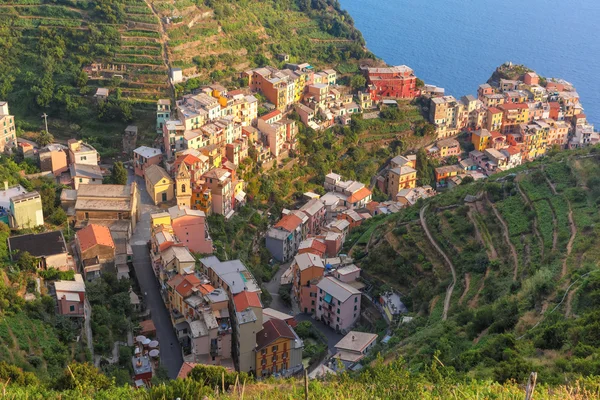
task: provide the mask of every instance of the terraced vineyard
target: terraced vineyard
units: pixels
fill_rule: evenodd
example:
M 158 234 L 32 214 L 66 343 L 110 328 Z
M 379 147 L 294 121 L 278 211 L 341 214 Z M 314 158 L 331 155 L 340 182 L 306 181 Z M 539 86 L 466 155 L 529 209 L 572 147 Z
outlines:
M 55 2 L 39 0 L 11 0 L 2 4 L 2 25 L 20 30 L 22 43 L 26 48 L 34 45 L 33 41 L 39 37 L 41 29 L 59 29 L 64 32 L 76 30 L 84 35 L 88 34 L 93 35 L 96 29 L 117 36 L 103 56 L 95 57 L 91 61 L 99 65 L 92 75 L 88 85 L 92 88 L 109 86 L 111 77 L 115 75 L 124 77 L 120 85 L 123 96 L 137 102 L 153 101 L 166 95 L 168 90 L 167 69 L 162 56 L 162 46 L 160 40 L 158 20 L 143 0 L 122 0 L 120 6 L 123 12 L 122 21 L 104 22 L 99 18 L 94 8 L 96 2 L 84 0 L 70 0 Z
M 509 378 L 521 379 L 530 370 L 542 370 L 546 380 L 570 375 L 574 364 L 586 365 L 596 350 L 576 353 L 568 362 L 564 358 L 577 346 L 596 346 L 595 336 L 584 326 L 597 318 L 596 303 L 600 261 L 600 153 L 597 149 L 563 152 L 492 177 L 485 181 L 459 187 L 429 200 L 425 211 L 426 223 L 434 241 L 449 258 L 456 270 L 456 283 L 453 287 L 450 267 L 431 246 L 417 215 L 424 202 L 395 215 L 374 218 L 351 234 L 350 243 L 369 279 L 400 291 L 416 319 L 414 323 L 397 329 L 402 345 L 395 350 L 406 356 L 414 367 L 428 362 L 437 350 L 443 363 L 464 372 L 471 370 L 471 375 L 502 380 Z M 451 294 L 447 305 L 443 300 L 448 290 Z M 598 373 L 593 367 L 585 373 Z M 497 348 L 504 348 L 504 355 L 498 353 Z
M 289 55 L 291 62 L 309 62 L 319 65 L 330 65 L 358 59 L 367 55 L 362 46 L 364 42 L 359 32 L 352 26 L 350 16 L 339 9 L 337 2 L 329 1 L 316 2 L 317 8 L 302 7 L 299 2 L 288 0 L 247 1 L 230 1 L 150 0 L 153 7 L 164 23 L 170 61 L 173 66 L 182 68 L 185 76 L 198 78 L 206 82 L 237 78 L 237 73 L 245 69 L 269 63 L 273 65 L 284 63 L 276 57 L 282 53 Z

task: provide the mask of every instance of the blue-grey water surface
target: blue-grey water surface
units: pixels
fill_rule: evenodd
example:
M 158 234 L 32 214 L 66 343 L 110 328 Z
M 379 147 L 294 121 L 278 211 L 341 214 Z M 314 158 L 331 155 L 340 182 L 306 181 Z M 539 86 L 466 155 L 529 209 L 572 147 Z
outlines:
M 429 83 L 444 87 L 447 93 L 458 97 L 468 94 L 475 94 L 479 84 L 485 83 L 497 66 L 507 61 L 528 65 L 542 76 L 563 78 L 575 85 L 588 118 L 595 126 L 597 131 L 600 127 L 600 0 L 340 0 L 341 6 L 349 12 L 366 40 L 369 50 L 389 64 L 406 64 L 413 68 L 418 77 Z

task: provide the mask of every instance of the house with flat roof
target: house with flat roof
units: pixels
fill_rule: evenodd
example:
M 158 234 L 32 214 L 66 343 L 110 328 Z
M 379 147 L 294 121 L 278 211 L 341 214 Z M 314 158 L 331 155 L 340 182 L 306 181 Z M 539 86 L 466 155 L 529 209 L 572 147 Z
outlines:
M 133 150 L 133 162 L 135 175 L 143 177 L 145 171 L 149 166 L 154 165 L 158 165 L 162 162 L 163 156 L 161 150 L 157 148 L 153 148 L 145 146 L 141 146 Z
M 61 271 L 65 271 L 73 268 L 72 262 L 68 254 L 68 248 L 61 230 L 36 234 L 29 234 L 14 236 L 8 238 L 8 248 L 11 256 L 11 260 L 17 260 L 20 252 L 27 252 L 39 259 L 39 263 L 38 267 L 44 269 L 51 268 L 55 268 Z
M 32 192 L 24 193 L 13 196 L 10 199 L 9 210 L 10 208 L 9 223 L 10 227 L 14 229 L 19 229 L 32 228 L 44 225 L 43 207 L 40 194 L 36 191 Z
M 69 168 L 73 187 L 76 191 L 78 189 L 80 184 L 99 185 L 103 184 L 103 176 L 102 171 L 99 166 L 95 165 L 79 164 L 71 164 Z
M 85 284 L 81 275 L 82 274 L 75 274 L 74 281 L 59 280 L 54 283 L 55 294 L 58 308 L 57 309 L 59 314 L 71 317 L 84 318 L 85 314 L 84 310 L 85 306 Z

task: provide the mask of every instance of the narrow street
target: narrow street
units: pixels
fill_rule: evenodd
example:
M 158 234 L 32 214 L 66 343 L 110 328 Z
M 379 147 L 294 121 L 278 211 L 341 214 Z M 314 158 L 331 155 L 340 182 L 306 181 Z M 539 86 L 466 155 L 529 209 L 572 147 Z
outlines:
M 282 275 L 290 266 L 291 262 L 289 262 L 281 265 L 276 273 L 271 280 L 265 286 L 272 297 L 272 301 L 269 307 L 278 311 L 283 312 L 287 314 L 291 313 L 292 309 L 281 300 L 279 293 L 279 289 L 281 286 L 280 280 Z
M 150 238 L 150 214 L 158 210 L 152 203 L 150 198 L 145 189 L 145 185 L 142 179 L 134 177 L 129 169 L 129 181 L 136 179 L 140 193 L 141 205 L 141 216 L 131 240 L 131 244 L 133 252 L 133 263 L 144 301 L 151 314 L 157 333 L 157 339 L 160 344 L 160 364 L 166 368 L 171 379 L 175 379 L 183 362 L 182 351 L 171 323 L 169 313 L 162 299 L 158 282 L 153 272 L 147 242 Z
M 298 322 L 305 321 L 310 321 L 316 329 L 322 333 L 327 338 L 327 345 L 330 352 L 334 353 L 336 344 L 343 338 L 343 335 L 337 333 L 332 329 L 323 323 L 319 321 L 314 320 L 310 314 L 298 313 L 293 313 L 292 308 L 281 301 L 278 291 L 281 286 L 280 280 L 282 275 L 290 266 L 291 262 L 289 262 L 281 265 L 271 281 L 270 281 L 265 285 L 273 299 L 270 308 L 289 314 L 295 314 L 295 318 Z

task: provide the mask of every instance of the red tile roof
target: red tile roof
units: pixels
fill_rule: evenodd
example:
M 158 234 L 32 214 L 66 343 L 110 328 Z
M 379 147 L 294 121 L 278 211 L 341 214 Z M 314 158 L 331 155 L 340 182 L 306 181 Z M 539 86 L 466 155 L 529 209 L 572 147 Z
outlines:
M 198 289 L 203 295 L 205 295 L 213 291 L 215 288 L 208 284 L 203 284 L 197 276 L 191 274 L 185 276 L 175 289 L 183 298 L 187 297 L 191 295 L 194 289 Z
M 493 114 L 503 113 L 502 112 L 502 111 L 495 107 L 492 107 L 488 108 L 488 111 Z
M 273 226 L 276 228 L 281 228 L 289 232 L 293 232 L 302 222 L 302 220 L 297 216 L 293 214 L 288 214 L 284 216 Z
M 280 338 L 287 338 L 293 340 L 295 339 L 295 335 L 291 329 L 285 321 L 277 319 L 271 319 L 263 324 L 263 329 L 256 334 L 256 351 L 262 350 L 264 348 L 275 341 Z
M 235 307 L 238 312 L 245 310 L 250 307 L 262 308 L 262 304 L 260 300 L 259 296 L 257 292 L 253 292 L 243 291 L 234 296 L 233 300 L 234 300 Z
M 510 155 L 514 155 L 520 153 L 520 149 L 515 146 L 509 146 L 509 147 L 505 149 Z
M 260 117 L 258 118 L 265 121 L 279 115 L 281 115 L 281 113 L 279 110 L 275 110 L 271 112 Z
M 183 161 L 187 166 L 191 166 L 196 163 L 201 161 L 200 159 L 195 156 L 191 154 L 188 154 L 184 156 L 181 156 L 175 161 L 174 166 L 174 170 L 177 171 L 179 167 L 179 166 Z
M 549 107 L 552 109 L 558 109 L 560 108 L 560 104 L 557 102 L 549 102 Z
M 200 365 L 198 363 L 184 362 L 181 367 L 177 376 L 177 378 L 185 379 L 192 370 L 196 365 Z
M 350 203 L 354 203 L 362 200 L 371 195 L 371 191 L 366 187 L 363 187 L 356 192 L 351 195 L 347 200 Z
M 114 249 L 115 247 L 110 231 L 108 227 L 92 224 L 91 224 L 80 230 L 76 234 L 79 242 L 80 248 L 82 252 L 87 250 L 91 248 L 96 245 L 102 245 L 111 247 Z

